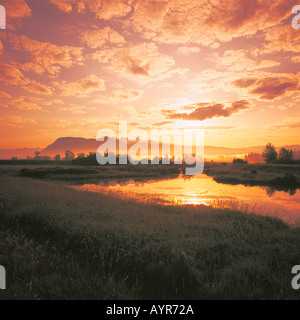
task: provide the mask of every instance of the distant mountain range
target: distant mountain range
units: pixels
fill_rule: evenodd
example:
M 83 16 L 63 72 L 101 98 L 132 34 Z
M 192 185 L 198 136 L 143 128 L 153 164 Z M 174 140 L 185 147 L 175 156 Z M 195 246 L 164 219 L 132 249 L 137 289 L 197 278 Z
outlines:
M 9 159 L 12 157 L 18 157 L 19 159 L 26 158 L 27 155 L 33 158 L 35 151 L 39 151 L 41 156 L 49 156 L 53 157 L 59 153 L 62 157 L 66 150 L 71 150 L 74 154 L 81 153 L 96 152 L 102 142 L 99 142 L 94 139 L 88 139 L 77 137 L 61 137 L 45 148 L 32 148 L 10 149 L 0 149 L 0 159 Z M 205 156 L 229 156 L 242 155 L 247 154 L 252 152 L 257 153 L 261 153 L 264 147 L 265 146 L 260 146 L 240 148 L 230 148 L 210 146 L 205 146 Z M 284 147 L 288 149 L 299 150 L 300 152 L 300 145 L 289 145 Z M 130 145 L 134 144 L 134 142 L 127 144 Z M 281 147 L 276 148 L 280 149 Z M 117 144 L 118 146 L 118 139 Z
M 71 137 L 62 137 L 64 138 L 59 138 L 54 142 L 41 151 L 41 155 L 45 156 L 49 155 L 50 156 L 54 156 L 58 154 L 63 155 L 64 155 L 65 151 L 68 150 L 72 151 L 74 154 L 81 153 L 96 152 L 98 148 L 101 144 L 101 142 L 99 142 L 94 139 L 77 138 Z

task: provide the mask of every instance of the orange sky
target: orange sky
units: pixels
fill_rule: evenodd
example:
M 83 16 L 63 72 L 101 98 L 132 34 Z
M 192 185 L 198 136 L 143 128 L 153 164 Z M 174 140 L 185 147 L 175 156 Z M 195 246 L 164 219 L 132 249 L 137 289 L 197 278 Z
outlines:
M 262 145 L 271 140 L 276 146 L 299 144 L 300 112 L 300 29 L 294 30 L 291 25 L 293 6 L 299 4 L 297 0 L 279 0 L 275 1 L 257 0 L 171 0 L 165 1 L 129 0 L 0 0 L 7 12 L 7 30 L 0 30 L 0 148 L 45 147 L 59 137 L 72 136 L 77 137 L 96 138 L 97 131 L 103 128 L 117 128 L 118 120 L 127 120 L 131 128 L 205 128 L 205 145 L 240 147 Z

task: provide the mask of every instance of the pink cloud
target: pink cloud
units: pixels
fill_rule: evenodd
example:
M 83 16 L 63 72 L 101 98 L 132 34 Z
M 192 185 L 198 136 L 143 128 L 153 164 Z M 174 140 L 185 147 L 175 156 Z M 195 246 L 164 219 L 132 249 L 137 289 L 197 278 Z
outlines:
M 0 82 L 2 82 L 8 85 L 20 86 L 21 87 L 27 91 L 34 93 L 41 94 L 51 94 L 52 92 L 50 88 L 24 76 L 21 71 L 16 68 L 15 66 L 3 63 L 0 62 Z
M 10 95 L 5 92 L 0 92 L 0 98 L 5 99 L 9 99 L 12 97 Z
M 47 86 L 34 81 L 30 81 L 32 82 L 26 86 L 23 86 L 23 90 L 24 89 L 32 93 L 40 94 L 45 95 L 50 95 L 52 92 L 52 90 Z
M 281 52 L 282 50 L 287 51 L 299 53 L 300 49 L 300 34 L 299 30 L 296 30 L 291 27 L 291 25 L 283 25 L 281 26 L 277 26 L 266 31 L 266 36 L 265 34 L 266 42 L 263 49 L 263 53 L 268 53 Z M 258 52 L 259 54 L 259 49 Z
M 11 65 L 4 63 L 0 62 L 0 81 L 6 83 L 4 84 L 19 85 L 27 85 L 29 82 L 29 80 L 25 78 L 21 71 L 20 71 L 15 67 Z
M 99 19 L 107 20 L 115 18 L 120 18 L 125 16 L 131 12 L 132 8 L 131 6 L 132 0 L 92 0 L 94 1 L 88 0 L 50 0 L 50 2 L 63 12 L 67 13 L 74 12 L 79 14 L 81 13 L 85 13 L 88 11 L 95 13 L 96 17 Z
M 35 40 L 23 35 L 17 35 L 11 32 L 7 32 L 0 35 L 5 42 L 8 43 L 13 50 L 22 51 L 28 53 L 30 56 L 31 61 L 28 63 L 24 63 L 24 70 L 28 71 L 32 71 L 41 74 L 45 72 L 49 73 L 53 75 L 58 74 L 61 70 L 62 67 L 69 68 L 74 65 L 82 64 L 84 60 L 83 55 L 83 48 L 78 47 L 66 46 L 60 46 L 47 42 L 43 42 Z
M 287 74 L 279 76 L 273 76 L 267 77 L 260 79 L 248 79 L 246 78 L 237 80 L 233 82 L 233 85 L 239 88 L 246 88 L 250 94 L 259 96 L 260 99 L 265 100 L 271 100 L 285 96 L 295 92 L 299 91 L 300 87 L 300 82 L 299 75 Z
M 98 97 L 92 102 L 97 103 L 105 104 L 110 103 L 114 104 L 121 103 L 138 100 L 142 95 L 145 91 L 134 89 L 120 89 L 116 91 L 115 91 L 113 96 L 102 96 Z
M 5 7 L 7 16 L 9 18 L 16 19 L 25 17 L 31 15 L 31 10 L 27 4 L 24 0 L 3 0 L 1 4 L 2 5 Z
M 75 96 L 84 97 L 91 93 L 93 93 L 99 91 L 103 91 L 105 88 L 105 81 L 94 74 L 91 74 L 80 80 L 72 82 L 63 82 L 60 86 L 63 95 L 68 96 Z
M 21 27 L 23 18 L 25 18 L 31 16 L 31 10 L 27 4 L 24 0 L 4 0 L 0 3 L 5 7 L 6 11 L 7 21 L 7 29 L 11 30 L 15 30 L 17 28 Z
M 297 0 L 278 0 L 274 1 L 256 0 L 244 1 L 246 0 L 218 0 L 204 1 L 200 2 L 197 0 L 180 1 L 176 0 L 165 1 L 145 0 L 138 0 L 134 2 L 134 10 L 131 16 L 124 24 L 127 29 L 137 32 L 143 37 L 147 39 L 155 40 L 162 43 L 199 44 L 216 48 L 220 42 L 230 41 L 231 39 L 242 36 L 253 36 L 260 30 L 264 30 L 277 25 L 289 16 L 293 5 L 297 4 Z
M 125 77 L 131 79 L 147 78 L 152 79 L 160 79 L 166 76 L 166 72 L 170 71 L 175 63 L 174 59 L 170 56 L 159 52 L 158 47 L 153 43 L 138 43 L 140 44 L 133 45 L 123 48 L 114 48 L 95 52 L 92 57 L 102 63 L 110 63 L 110 70 L 120 73 Z
M 95 49 L 96 48 L 101 48 L 111 46 L 121 46 L 125 44 L 125 40 L 123 36 L 122 36 L 117 32 L 109 27 L 104 27 L 106 28 L 100 29 L 88 30 L 84 31 L 80 34 L 80 38 L 81 42 L 87 45 L 91 48 Z
M 183 107 L 183 109 L 189 109 L 193 108 L 193 111 L 190 113 L 178 113 L 171 111 L 163 111 L 163 114 L 169 119 L 197 120 L 201 120 L 202 121 L 207 119 L 211 119 L 217 117 L 229 117 L 233 114 L 238 112 L 241 110 L 249 109 L 250 105 L 249 101 L 242 100 L 240 101 L 236 101 L 232 102 L 230 106 L 226 107 L 226 105 L 222 103 L 199 103 L 194 105 Z

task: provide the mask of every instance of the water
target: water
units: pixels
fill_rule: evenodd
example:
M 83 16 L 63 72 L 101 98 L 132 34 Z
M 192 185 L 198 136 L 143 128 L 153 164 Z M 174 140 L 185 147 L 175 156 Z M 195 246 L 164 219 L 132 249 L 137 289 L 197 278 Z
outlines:
M 159 203 L 165 205 L 207 205 L 219 208 L 224 208 L 237 209 L 246 212 L 254 212 L 259 214 L 278 217 L 291 224 L 300 225 L 300 193 L 298 189 L 293 195 L 286 192 L 273 190 L 263 187 L 252 187 L 241 185 L 220 184 L 216 182 L 209 176 L 202 174 L 187 179 L 184 175 L 173 179 L 155 180 L 150 180 L 141 182 L 133 180 L 121 181 L 112 180 L 95 184 L 87 184 L 80 186 L 74 186 L 75 189 L 86 191 L 110 194 L 123 198 L 131 198 L 137 201 Z

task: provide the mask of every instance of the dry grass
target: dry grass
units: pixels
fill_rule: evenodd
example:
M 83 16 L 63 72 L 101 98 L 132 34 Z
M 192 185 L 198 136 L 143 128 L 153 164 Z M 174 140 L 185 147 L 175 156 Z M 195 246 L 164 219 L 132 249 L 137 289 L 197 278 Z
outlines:
M 59 183 L 26 178 L 2 176 L 0 183 L 0 264 L 7 268 L 7 291 L 0 291 L 0 299 L 121 299 L 243 299 L 299 299 L 298 293 L 291 288 L 291 268 L 300 262 L 299 242 L 300 238 L 299 228 L 292 229 L 278 219 L 263 217 L 230 210 L 216 210 L 212 208 L 187 208 L 138 203 L 105 195 L 77 191 Z

